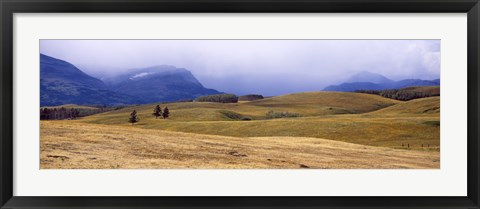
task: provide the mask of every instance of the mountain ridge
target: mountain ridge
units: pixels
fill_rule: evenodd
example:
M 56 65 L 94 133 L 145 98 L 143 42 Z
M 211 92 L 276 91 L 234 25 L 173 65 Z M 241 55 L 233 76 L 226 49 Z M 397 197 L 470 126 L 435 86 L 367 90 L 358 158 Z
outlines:
M 359 82 L 346 82 L 336 85 L 330 85 L 324 88 L 322 91 L 329 91 L 348 92 L 352 92 L 358 90 L 378 90 L 395 89 L 408 87 L 415 86 L 440 86 L 440 79 L 429 80 L 415 79 L 406 79 L 395 81 L 389 79 L 382 75 L 379 74 L 369 73 L 374 75 L 378 75 L 387 79 L 386 82 L 378 83 L 373 82 L 369 82 L 364 81 L 365 77 L 362 77 Z M 351 79 L 358 77 L 356 74 L 346 81 L 353 81 L 356 79 Z
M 133 69 L 126 73 L 101 80 L 87 74 L 82 71 L 74 65 L 66 61 L 48 56 L 40 53 L 40 78 L 41 106 L 52 106 L 72 103 L 82 105 L 118 105 L 143 104 L 157 102 L 165 102 L 186 99 L 193 99 L 199 96 L 221 93 L 219 91 L 206 88 L 195 78 L 191 72 L 184 68 L 178 68 L 168 65 L 160 65 L 144 68 Z
M 352 76 L 344 82 L 346 83 L 363 82 L 369 82 L 378 84 L 381 83 L 386 83 L 391 82 L 393 81 L 384 76 L 380 74 L 374 73 L 372 73 L 368 71 L 362 71 Z
M 148 103 L 158 101 L 162 101 L 167 102 L 179 100 L 192 99 L 201 96 L 222 93 L 216 90 L 205 88 L 194 76 L 190 71 L 184 68 L 178 68 L 168 65 L 158 65 L 145 68 L 133 69 L 126 73 L 121 74 L 111 78 L 108 84 L 112 90 L 141 98 L 143 101 Z M 155 85 L 155 89 L 151 87 Z
M 134 98 L 130 96 L 110 91 L 106 85 L 102 81 L 83 72 L 72 64 L 65 61 L 42 54 L 40 54 L 40 106 L 53 106 L 73 103 L 78 104 L 101 105 L 114 105 L 133 104 L 129 101 L 134 101 Z

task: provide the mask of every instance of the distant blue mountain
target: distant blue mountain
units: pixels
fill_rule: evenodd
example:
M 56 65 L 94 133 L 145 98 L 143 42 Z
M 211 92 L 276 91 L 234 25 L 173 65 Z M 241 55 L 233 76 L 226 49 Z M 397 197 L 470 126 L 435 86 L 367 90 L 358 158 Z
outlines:
M 86 74 L 73 65 L 69 63 L 46 55 L 40 54 L 40 78 L 46 81 L 56 81 L 54 80 L 66 81 L 68 80 L 72 84 L 83 86 L 88 86 L 93 88 L 106 89 L 106 85 L 100 80 L 92 77 Z
M 107 78 L 103 81 L 88 75 L 83 72 L 75 66 L 68 62 L 45 55 L 40 54 L 40 82 L 41 106 L 53 106 L 65 104 L 94 105 L 110 105 L 143 104 L 157 102 L 175 101 L 185 99 L 193 99 L 199 96 L 221 93 L 215 90 L 206 88 L 187 70 L 164 65 L 147 68 L 130 70 L 129 73 L 121 75 L 115 77 Z
M 376 83 L 376 84 L 383 83 L 388 83 L 393 81 L 389 79 L 384 76 L 379 74 L 373 73 L 367 71 L 363 71 L 361 72 L 356 74 L 350 77 L 346 82 L 347 83 L 363 82 Z
M 330 85 L 323 89 L 323 91 L 331 91 L 348 92 L 352 92 L 358 90 L 375 90 L 396 89 L 408 87 L 413 86 L 440 86 L 440 79 L 430 80 L 412 79 L 408 79 L 397 81 L 393 81 L 381 75 L 372 73 L 368 73 L 362 72 L 360 76 L 356 75 L 352 76 L 347 82 L 337 85 Z M 373 81 L 368 81 L 368 77 L 371 77 Z

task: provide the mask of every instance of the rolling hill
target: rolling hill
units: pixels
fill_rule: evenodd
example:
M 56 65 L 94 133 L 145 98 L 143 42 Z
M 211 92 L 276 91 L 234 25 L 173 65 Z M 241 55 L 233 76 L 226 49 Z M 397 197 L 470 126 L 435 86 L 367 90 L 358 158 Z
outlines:
M 76 120 L 41 121 L 41 169 L 76 168 L 92 169 L 107 168 L 234 168 L 338 168 L 344 169 L 361 168 L 440 168 L 440 97 L 430 97 L 403 102 L 369 94 L 338 92 L 306 92 L 237 103 L 186 102 L 170 103 L 161 103 L 162 107 L 169 106 L 171 116 L 167 119 L 156 119 L 151 115 L 156 104 L 137 105 L 89 116 Z M 265 113 L 270 110 L 300 113 L 299 117 L 272 119 L 265 118 Z M 135 109 L 138 113 L 139 122 L 134 125 L 128 123 L 129 113 Z M 246 116 L 250 120 L 242 120 Z
M 389 99 L 376 95 L 354 93 L 332 92 L 307 92 L 287 95 L 246 102 L 230 104 L 218 103 L 190 102 L 160 104 L 163 108 L 167 105 L 170 110 L 170 118 L 166 120 L 162 119 L 156 119 L 151 115 L 155 104 L 132 106 L 83 118 L 79 122 L 107 125 L 132 126 L 126 122 L 130 112 L 135 109 L 141 121 L 133 126 L 140 128 L 236 137 L 269 137 L 280 136 L 313 137 L 366 145 L 400 148 L 402 144 L 411 144 L 416 150 L 422 144 L 429 144 L 431 149 L 438 149 L 439 143 L 439 126 L 428 125 L 429 121 L 439 121 L 439 114 L 434 112 L 411 112 L 411 114 L 397 114 L 399 109 L 415 109 L 421 106 L 432 108 L 439 104 L 435 98 L 419 99 L 405 102 Z M 273 119 L 266 119 L 266 113 L 271 110 L 282 112 L 287 111 L 294 113 L 299 113 L 300 117 Z M 251 120 L 245 120 L 241 118 L 248 118 Z
M 339 114 L 363 113 L 376 110 L 399 103 L 399 101 L 385 98 L 375 95 L 352 93 L 328 92 L 306 92 L 304 93 L 291 94 L 280 96 L 267 98 L 248 102 L 236 103 L 189 102 L 169 103 L 161 104 L 162 108 L 166 106 L 174 111 L 175 117 L 172 117 L 168 120 L 181 121 L 228 121 L 235 120 L 225 116 L 226 111 L 250 117 L 253 119 L 265 119 L 266 113 L 271 110 L 281 112 L 287 111 L 300 114 L 300 116 L 319 116 Z M 123 124 L 124 122 L 121 118 L 135 109 L 140 117 L 149 119 L 154 107 L 157 104 L 148 104 L 128 107 L 116 111 L 112 111 L 99 115 L 90 117 L 89 120 L 97 120 L 102 124 L 104 120 L 113 121 L 117 124 Z
M 440 97 L 438 96 L 436 97 L 421 98 L 409 101 L 375 111 L 369 113 L 367 114 L 374 115 L 379 115 L 388 116 L 395 115 L 399 116 L 414 115 L 433 115 L 431 114 L 440 115 Z
M 272 108 L 273 110 L 286 111 L 297 112 L 306 116 L 313 116 L 335 114 L 351 114 L 368 112 L 379 109 L 396 104 L 398 101 L 390 99 L 379 97 L 375 95 L 365 95 L 353 93 L 323 92 L 304 92 L 302 93 L 288 94 L 249 102 L 248 105 L 265 108 Z

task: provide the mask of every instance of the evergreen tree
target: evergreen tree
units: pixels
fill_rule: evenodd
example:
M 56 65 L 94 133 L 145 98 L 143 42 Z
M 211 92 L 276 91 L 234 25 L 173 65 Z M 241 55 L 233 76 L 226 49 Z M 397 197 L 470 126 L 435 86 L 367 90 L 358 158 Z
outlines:
M 46 120 L 51 119 L 51 113 L 50 109 L 46 108 L 43 108 L 43 110 L 41 110 L 41 119 Z
M 78 109 L 74 109 L 73 115 L 73 119 L 74 118 L 80 117 L 80 111 Z
M 69 118 L 74 119 L 75 119 L 76 115 L 75 116 L 76 109 L 72 108 L 71 109 L 69 114 Z
M 43 108 L 43 110 L 41 107 L 40 112 L 40 120 L 45 120 L 47 117 L 47 108 Z
M 165 107 L 162 115 L 164 119 L 168 118 L 169 116 L 169 111 L 168 107 Z
M 66 108 L 65 107 L 61 107 L 59 110 L 59 118 L 58 119 L 62 120 L 66 118 Z
M 139 120 L 138 116 L 137 118 L 137 114 L 136 110 L 132 110 L 134 111 L 130 114 L 129 122 L 132 123 L 133 126 L 135 122 L 136 124 Z
M 156 107 L 155 107 L 153 112 L 152 115 L 156 117 L 154 118 L 157 118 L 161 116 L 162 116 L 162 111 L 160 105 L 156 105 Z
M 53 111 L 53 119 L 56 120 L 58 119 L 58 112 L 56 108 L 54 108 Z

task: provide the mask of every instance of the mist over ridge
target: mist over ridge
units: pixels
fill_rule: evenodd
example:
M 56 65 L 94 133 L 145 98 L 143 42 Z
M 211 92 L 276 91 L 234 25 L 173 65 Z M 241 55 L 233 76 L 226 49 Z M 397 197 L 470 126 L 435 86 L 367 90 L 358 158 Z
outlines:
M 361 72 L 368 72 L 381 75 L 388 79 L 395 81 L 406 79 L 414 79 L 431 80 L 440 78 L 440 40 L 41 40 L 40 47 L 41 53 L 70 62 L 87 74 L 102 80 L 108 78 L 130 73 L 131 69 L 141 69 L 149 67 L 167 65 L 188 70 L 203 86 L 223 92 L 242 94 L 256 93 L 266 95 L 277 95 L 289 93 L 311 91 L 319 91 L 330 85 L 346 82 L 353 76 Z

